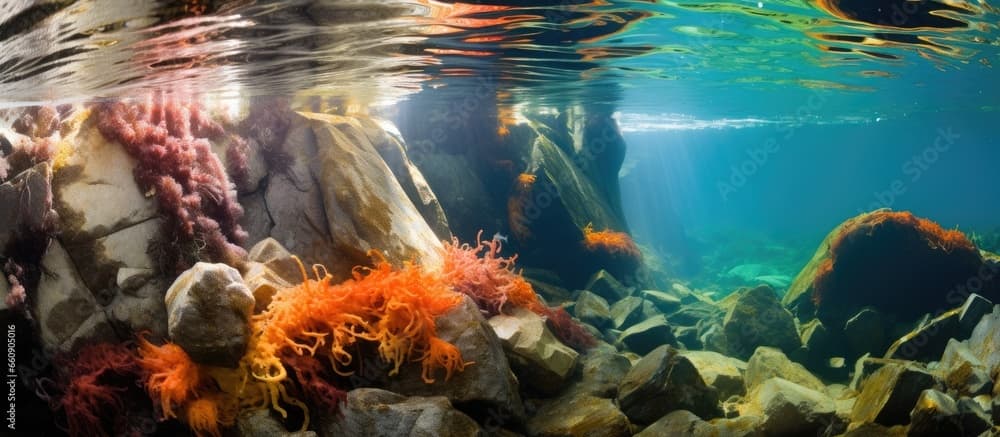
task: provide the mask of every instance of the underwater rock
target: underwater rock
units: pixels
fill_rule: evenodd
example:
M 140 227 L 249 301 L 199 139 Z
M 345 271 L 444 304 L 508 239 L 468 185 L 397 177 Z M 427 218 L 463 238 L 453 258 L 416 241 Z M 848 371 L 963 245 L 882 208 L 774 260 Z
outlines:
M 681 308 L 667 316 L 669 322 L 676 325 L 685 326 L 695 326 L 706 321 L 718 319 L 721 324 L 724 314 L 715 304 L 703 301 L 694 301 L 694 302 L 683 304 Z
M 33 167 L 20 173 L 4 183 L 0 185 L 0 212 L 0 255 L 6 255 L 3 251 L 8 250 L 8 244 L 22 233 L 45 229 L 50 218 L 51 199 L 47 199 L 52 172 L 48 163 L 39 163 Z
M 933 375 L 913 364 L 907 364 L 887 363 L 866 378 L 861 385 L 861 389 L 851 414 L 851 422 L 873 422 L 888 426 L 908 424 L 910 419 L 909 414 L 917 402 L 921 394 L 925 390 L 937 387 L 938 383 Z
M 447 381 L 439 381 L 434 384 L 426 384 L 422 378 L 422 367 L 418 362 L 402 367 L 398 375 L 379 382 L 388 390 L 410 396 L 445 396 L 458 408 L 480 420 L 507 420 L 518 421 L 524 418 L 524 409 L 519 392 L 518 382 L 511 369 L 502 344 L 494 331 L 484 318 L 479 308 L 470 297 L 465 296 L 461 304 L 436 320 L 437 337 L 456 346 L 462 354 L 462 359 L 475 364 L 467 365 L 463 371 L 455 374 Z M 359 378 L 373 380 L 383 375 L 360 373 Z M 486 417 L 482 418 L 476 413 L 483 413 Z
M 123 145 L 105 138 L 97 127 L 97 116 L 89 116 L 80 126 L 79 130 L 66 136 L 64 142 L 71 145 L 65 157 L 59 159 L 58 169 L 54 174 L 52 188 L 55 208 L 60 217 L 61 238 L 70 241 L 84 241 L 98 238 L 156 217 L 158 213 L 156 203 L 140 189 L 133 175 L 136 162 L 128 153 Z
M 990 419 L 982 409 L 972 400 L 966 397 L 967 402 L 957 402 L 946 394 L 936 390 L 930 389 L 923 391 L 910 414 L 910 424 L 907 436 L 976 436 L 991 428 Z
M 780 377 L 772 377 L 756 385 L 747 395 L 747 402 L 740 415 L 755 415 L 764 418 L 759 429 L 766 435 L 820 435 L 819 432 L 829 427 L 837 422 L 835 402 L 823 392 L 804 387 Z
M 194 362 L 218 366 L 235 367 L 243 355 L 250 335 L 250 319 L 254 305 L 253 295 L 243 282 L 239 272 L 228 265 L 200 262 L 177 277 L 168 290 L 164 299 L 168 315 L 168 330 L 171 340 L 185 350 Z
M 1000 384 L 1000 304 L 993 307 L 993 312 L 983 317 L 975 327 L 968 341 L 969 348 L 976 357 L 980 359 L 983 364 L 994 378 L 996 383 Z
M 358 121 L 352 118 L 323 114 L 298 113 L 310 123 L 315 136 L 318 152 L 312 163 L 313 176 L 319 181 L 326 219 L 333 246 L 339 254 L 337 263 L 327 267 L 334 269 L 350 261 L 350 267 L 367 263 L 369 250 L 375 249 L 389 262 L 399 266 L 405 261 L 418 261 L 427 266 L 440 264 L 441 242 L 421 215 L 385 162 L 375 149 Z
M 541 316 L 522 308 L 517 308 L 508 315 L 503 314 L 492 317 L 488 321 L 507 352 L 509 360 L 520 380 L 526 386 L 548 395 L 556 394 L 563 386 L 575 368 L 579 354 L 571 348 L 560 343 L 549 330 Z
M 618 344 L 637 354 L 644 355 L 656 348 L 662 345 L 678 346 L 671 327 L 664 316 L 658 315 L 628 328 L 619 335 Z
M 120 338 L 132 338 L 135 333 L 148 332 L 153 339 L 166 339 L 168 335 L 166 306 L 163 297 L 169 286 L 165 281 L 157 277 L 147 277 L 143 279 L 133 279 L 125 283 L 119 282 L 120 289 L 106 309 L 107 315 L 114 326 L 119 327 Z
M 572 393 L 579 393 L 602 398 L 614 399 L 617 395 L 619 383 L 632 366 L 631 362 L 624 356 L 612 350 L 594 347 L 581 357 L 579 369 L 580 380 L 572 384 L 569 389 Z
M 346 402 L 341 406 L 339 415 L 328 415 L 321 418 L 317 428 L 319 437 L 330 437 L 375 436 L 382 437 L 417 436 L 466 437 L 482 436 L 482 431 L 477 423 L 467 415 L 455 409 L 446 397 L 408 397 L 384 390 L 371 388 L 358 388 L 348 392 Z
M 642 290 L 637 294 L 654 305 L 655 305 L 657 309 L 666 314 L 672 313 L 680 308 L 682 303 L 680 298 L 672 294 L 656 290 Z
M 624 377 L 619 387 L 618 403 L 622 411 L 635 423 L 648 424 L 657 420 L 665 414 L 672 411 L 682 409 L 688 410 L 702 418 L 707 419 L 721 416 L 717 391 L 705 383 L 694 364 L 671 346 L 665 345 L 657 348 L 640 359 Z
M 854 424 L 852 423 L 848 431 L 838 437 L 903 437 L 907 435 L 908 427 L 900 425 L 888 427 L 875 423 L 870 423 Z
M 642 309 L 643 299 L 635 296 L 627 296 L 613 304 L 610 309 L 614 329 L 625 330 L 643 319 Z
M 431 188 L 421 171 L 410 159 L 407 155 L 404 141 L 392 123 L 384 120 L 364 119 L 358 119 L 375 149 L 386 163 L 407 195 L 439 240 L 450 240 L 452 235 L 449 226 L 448 220 L 435 193 Z
M 991 393 L 993 384 L 989 373 L 983 364 L 978 359 L 971 355 L 971 351 L 966 348 L 964 352 L 959 352 L 962 356 L 947 357 L 948 362 L 943 358 L 939 368 L 943 377 L 945 385 L 951 392 L 959 396 L 968 396 L 987 395 Z M 953 346 L 951 342 L 948 347 L 962 347 L 960 346 Z M 963 345 L 956 342 L 955 345 Z
M 705 348 L 700 339 L 700 333 L 697 326 L 679 326 L 674 329 L 674 336 L 680 345 L 683 345 L 682 349 L 697 350 L 701 350 Z
M 719 434 L 717 429 L 713 426 L 689 411 L 683 410 L 676 410 L 664 416 L 635 435 L 635 437 L 683 436 L 688 437 L 706 437 Z
M 977 294 L 971 293 L 960 309 L 959 322 L 961 326 L 962 332 L 966 333 L 970 335 L 975 327 L 983 317 L 992 312 L 994 305 L 991 301 Z
M 866 353 L 881 354 L 885 346 L 885 337 L 883 320 L 878 311 L 872 308 L 864 308 L 846 321 L 843 328 L 843 334 L 852 357 L 862 356 Z
M 990 275 L 978 250 L 963 234 L 954 230 L 945 230 L 931 221 L 918 218 L 907 212 L 894 212 L 883 209 L 849 219 L 833 230 L 821 244 L 813 258 L 794 280 L 782 302 L 801 318 L 810 318 L 815 314 L 829 328 L 837 328 L 864 306 L 874 307 L 884 316 L 902 322 L 914 321 L 923 313 L 935 313 L 962 303 L 972 288 L 988 298 L 996 297 L 997 285 L 989 280 Z
M 631 430 L 628 418 L 617 408 L 611 400 L 592 396 L 582 395 L 568 399 L 558 398 L 544 404 L 528 422 L 527 427 L 527 435 L 533 437 L 623 437 L 631 435 Z
M 808 364 L 812 367 L 833 355 L 830 350 L 831 342 L 830 335 L 825 326 L 817 319 L 813 319 L 801 325 L 800 335 L 805 354 L 808 358 Z
M 239 224 L 247 234 L 247 242 L 258 242 L 267 238 L 271 234 L 275 224 L 268 209 L 266 201 L 266 189 L 262 189 L 252 193 L 239 196 L 238 200 L 244 210 L 244 215 L 240 217 Z
M 317 435 L 315 431 L 288 432 L 279 420 L 267 409 L 256 409 L 242 412 L 236 419 L 236 432 L 239 437 L 316 437 Z
M 600 296 L 587 290 L 582 290 L 579 295 L 574 306 L 574 313 L 577 318 L 600 329 L 605 327 L 611 324 L 611 313 L 607 301 Z
M 821 381 L 800 364 L 789 360 L 787 356 L 778 349 L 770 347 L 758 347 L 747 363 L 744 378 L 747 392 L 751 391 L 756 387 L 772 377 L 779 377 L 812 390 L 823 391 L 827 388 Z
M 606 299 L 609 304 L 614 304 L 629 294 L 625 286 L 620 283 L 615 277 L 605 270 L 600 270 L 591 277 L 584 288 Z
M 748 367 L 748 363 L 738 359 L 726 356 L 716 352 L 706 351 L 686 350 L 679 353 L 686 358 L 697 368 L 705 383 L 717 390 L 720 399 L 725 399 L 735 395 L 742 395 L 746 393 L 744 374 Z
M 299 265 L 288 251 L 276 240 L 272 238 L 266 238 L 253 246 L 249 252 L 248 259 L 243 276 L 244 282 L 254 297 L 256 314 L 266 309 L 273 296 L 278 290 L 290 287 L 299 282 L 303 279 Z
M 106 316 L 80 277 L 67 252 L 57 241 L 53 241 L 40 262 L 45 273 L 41 277 L 31 310 L 37 322 L 42 344 L 49 350 L 67 352 L 83 342 L 98 341 L 118 342 L 118 339 L 108 322 Z
M 162 229 L 162 219 L 150 219 L 92 240 L 83 240 L 63 241 L 66 249 L 80 272 L 81 277 L 94 294 L 100 304 L 108 304 L 113 297 L 118 274 L 121 268 L 152 270 L 157 269 L 155 256 L 158 248 L 156 239 Z
M 723 326 L 730 355 L 746 359 L 760 346 L 771 346 L 779 348 L 787 353 L 799 349 L 801 342 L 793 317 L 779 302 L 771 286 L 760 286 L 752 289 L 741 289 L 736 292 L 735 304 L 726 315 Z

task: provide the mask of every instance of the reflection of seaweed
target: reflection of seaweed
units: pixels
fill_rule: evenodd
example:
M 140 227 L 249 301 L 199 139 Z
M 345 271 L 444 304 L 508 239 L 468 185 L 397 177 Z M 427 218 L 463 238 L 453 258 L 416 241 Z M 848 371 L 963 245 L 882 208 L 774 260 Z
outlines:
M 165 97 L 163 93 L 157 93 L 140 103 L 105 103 L 98 106 L 98 128 L 104 136 L 122 144 L 128 153 L 137 160 L 133 175 L 141 189 L 155 195 L 161 212 L 166 216 L 164 228 L 165 241 L 185 242 L 201 238 L 206 242 L 205 252 L 210 260 L 240 266 L 246 253 L 239 245 L 245 240 L 246 234 L 238 224 L 243 212 L 220 161 L 214 154 L 207 139 L 223 135 L 222 128 L 193 103 Z M 190 262 L 174 251 L 167 259 L 175 271 L 180 271 L 190 266 Z
M 499 255 L 501 248 L 499 240 L 481 241 L 482 230 L 477 235 L 477 245 L 460 244 L 456 238 L 444 246 L 444 262 L 443 271 L 449 284 L 458 291 L 471 297 L 480 309 L 489 316 L 496 315 L 504 312 L 505 305 L 527 309 L 546 318 L 549 326 L 557 337 L 566 344 L 580 350 L 584 350 L 596 344 L 596 340 L 567 314 L 564 309 L 557 307 L 548 307 L 542 303 L 532 286 L 521 275 L 514 271 L 514 266 L 517 256 L 506 258 Z

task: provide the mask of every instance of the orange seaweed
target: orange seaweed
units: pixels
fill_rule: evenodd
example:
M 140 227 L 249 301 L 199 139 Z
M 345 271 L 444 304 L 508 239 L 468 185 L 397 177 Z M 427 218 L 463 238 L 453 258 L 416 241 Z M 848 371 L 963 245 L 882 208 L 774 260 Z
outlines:
M 278 291 L 266 311 L 254 317 L 254 334 L 245 358 L 253 378 L 266 384 L 272 406 L 284 417 L 285 413 L 278 404 L 279 395 L 284 401 L 305 407 L 288 396 L 285 385 L 289 376 L 283 362 L 294 356 L 313 356 L 329 363 L 332 372 L 344 376 L 352 374 L 356 351 L 361 342 L 374 342 L 381 358 L 393 366 L 388 375 L 396 375 L 405 362 L 419 361 L 422 365 L 422 376 L 425 382 L 433 384 L 435 370 L 444 369 L 447 378 L 467 364 L 455 346 L 437 337 L 435 320 L 458 305 L 462 296 L 451 290 L 440 274 L 409 263 L 398 269 L 383 261 L 372 268 L 355 267 L 352 278 L 340 284 L 331 284 L 331 276 L 320 266 L 314 266 L 315 279 L 306 279 L 299 285 Z M 323 387 L 323 396 L 339 396 Z
M 235 424 L 236 409 L 230 400 L 218 394 L 194 400 L 187 405 L 184 411 L 185 420 L 189 427 L 200 437 L 210 436 L 215 437 L 221 437 L 220 425 L 227 427 Z
M 182 406 L 194 398 L 198 394 L 196 390 L 203 380 L 198 367 L 181 347 L 172 343 L 156 346 L 139 336 L 139 364 L 148 374 L 145 383 L 147 390 L 160 408 L 163 418 L 172 418 L 177 417 L 174 409 Z
M 635 259 L 641 258 L 641 254 L 636 244 L 627 233 L 609 230 L 595 231 L 591 222 L 583 228 L 584 239 L 583 244 L 586 249 L 593 252 L 602 251 L 611 254 L 617 254 L 626 256 Z

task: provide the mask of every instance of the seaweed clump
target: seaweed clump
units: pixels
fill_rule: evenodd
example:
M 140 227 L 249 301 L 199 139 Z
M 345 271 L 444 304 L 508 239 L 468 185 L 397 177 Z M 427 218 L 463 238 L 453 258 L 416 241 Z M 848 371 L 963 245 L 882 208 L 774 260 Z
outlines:
M 863 306 L 872 306 L 886 313 L 908 320 L 928 312 L 933 312 L 960 304 L 965 296 L 951 296 L 951 292 L 960 292 L 968 281 L 978 278 L 984 263 L 977 247 L 959 230 L 946 230 L 933 221 L 916 217 L 912 213 L 881 210 L 859 216 L 844 223 L 832 237 L 827 257 L 819 263 L 813 281 L 812 299 L 821 320 L 837 326 Z M 986 282 L 977 292 L 990 295 L 993 285 Z
M 326 371 L 318 363 L 329 363 L 329 370 L 339 376 L 350 376 L 361 361 L 355 358 L 364 345 L 374 345 L 380 358 L 391 365 L 389 376 L 397 374 L 404 363 L 414 361 L 421 362 L 423 381 L 434 384 L 437 370 L 444 370 L 446 380 L 467 365 L 457 347 L 437 337 L 435 320 L 458 305 L 463 297 L 451 289 L 440 274 L 409 263 L 398 269 L 381 260 L 373 268 L 355 267 L 352 278 L 340 284 L 331 284 L 332 278 L 321 266 L 314 266 L 315 279 L 308 279 L 303 266 L 304 283 L 277 291 L 266 311 L 254 317 L 252 338 L 242 365 L 255 380 L 264 383 L 268 404 L 284 417 L 288 415 L 278 400 L 298 406 L 306 412 L 305 428 L 308 423 L 308 411 L 303 403 L 289 395 L 288 389 L 294 386 L 289 378 L 289 369 L 295 373 L 301 391 L 327 408 L 335 408 L 344 398 L 344 394 L 319 372 Z
M 239 224 L 243 210 L 221 162 L 212 150 L 208 139 L 223 136 L 223 128 L 195 103 L 166 96 L 161 92 L 150 95 L 143 101 L 102 103 L 97 106 L 98 128 L 106 138 L 119 142 L 137 162 L 133 175 L 140 188 L 156 198 L 160 212 L 166 217 L 163 233 L 164 244 L 175 249 L 165 251 L 164 267 L 180 272 L 202 259 L 239 266 L 247 252 L 240 246 L 248 237 Z
M 517 255 L 507 258 L 500 256 L 501 245 L 499 240 L 481 241 L 482 230 L 477 235 L 477 245 L 462 244 L 455 238 L 444 246 L 444 257 L 443 271 L 448 282 L 458 291 L 471 297 L 480 309 L 488 316 L 504 313 L 506 308 L 517 307 L 529 310 L 546 318 L 547 323 L 559 340 L 577 350 L 584 350 L 596 344 L 596 339 L 580 325 L 574 321 L 562 307 L 549 307 L 540 300 L 530 283 L 514 270 Z
M 107 429 L 114 430 L 113 435 L 124 435 L 140 432 L 130 428 L 128 418 L 133 406 L 125 400 L 140 377 L 141 371 L 135 352 L 123 344 L 99 343 L 83 346 L 76 355 L 57 355 L 54 361 L 56 372 L 55 380 L 40 379 L 38 394 L 48 402 L 53 411 L 62 411 L 66 419 L 65 430 L 72 436 L 107 436 Z
M 602 252 L 613 255 L 619 255 L 631 259 L 637 260 L 641 258 L 641 253 L 636 244 L 627 233 L 609 230 L 595 231 L 591 222 L 583 228 L 583 245 L 588 251 L 595 252 Z

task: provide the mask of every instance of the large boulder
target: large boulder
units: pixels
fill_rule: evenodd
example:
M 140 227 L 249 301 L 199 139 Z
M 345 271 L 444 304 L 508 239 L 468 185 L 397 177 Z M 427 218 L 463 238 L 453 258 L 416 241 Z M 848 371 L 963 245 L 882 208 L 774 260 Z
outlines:
M 801 342 L 793 317 L 779 302 L 776 295 L 770 286 L 763 285 L 752 289 L 742 289 L 736 292 L 735 303 L 726 315 L 723 326 L 730 354 L 742 358 L 747 358 L 760 346 L 772 346 L 789 353 L 800 348 Z
M 734 395 L 742 395 L 746 393 L 744 382 L 744 375 L 748 367 L 747 362 L 712 351 L 697 351 L 687 350 L 680 353 L 693 363 L 706 383 L 718 391 L 720 399 L 725 399 Z
M 695 366 L 676 349 L 666 345 L 657 348 L 640 359 L 625 376 L 619 387 L 618 403 L 623 412 L 635 423 L 646 424 L 652 423 L 668 412 L 680 409 L 688 410 L 705 419 L 716 417 L 721 414 L 717 390 L 706 384 Z
M 577 318 L 600 329 L 610 325 L 612 322 L 610 309 L 606 299 L 598 295 L 587 290 L 582 290 L 579 295 L 573 308 L 574 313 Z
M 605 270 L 600 270 L 592 275 L 584 288 L 607 300 L 611 304 L 617 302 L 628 295 L 628 289 L 611 274 Z
M 885 426 L 904 425 L 910 422 L 910 412 L 916 404 L 923 391 L 938 387 L 938 382 L 932 374 L 912 364 L 905 364 L 887 363 L 866 378 L 862 384 L 860 392 L 851 414 L 851 422 L 874 422 Z
M 575 382 L 568 390 L 598 397 L 613 399 L 617 396 L 620 381 L 631 368 L 632 362 L 622 354 L 616 353 L 613 349 L 606 347 L 593 347 L 582 356 L 578 367 L 579 381 Z
M 250 337 L 250 319 L 254 306 L 254 297 L 243 282 L 238 270 L 224 264 L 214 264 L 199 262 L 179 276 L 169 288 L 164 299 L 168 316 L 168 332 L 172 341 L 182 347 L 195 362 L 209 365 L 235 367 L 243 355 Z
M 792 361 L 778 349 L 767 347 L 760 347 L 754 353 L 746 364 L 745 381 L 747 392 L 769 379 L 779 377 L 812 390 L 821 391 L 825 390 L 825 385 L 802 365 Z
M 990 417 L 975 402 L 967 397 L 957 402 L 945 393 L 932 389 L 923 391 L 910 414 L 911 418 L 907 436 L 977 436 L 991 428 Z
M 68 352 L 84 342 L 104 341 L 117 341 L 118 339 L 108 321 L 105 313 L 98 304 L 80 276 L 76 267 L 63 246 L 54 240 L 41 260 L 42 271 L 47 272 L 41 276 L 31 310 L 37 323 L 42 344 L 47 350 Z
M 866 306 L 871 306 L 885 316 L 904 322 L 911 322 L 921 315 L 960 305 L 968 294 L 962 291 L 975 285 L 986 298 L 995 299 L 998 285 L 988 277 L 983 277 L 985 264 L 980 253 L 960 231 L 943 229 L 935 223 L 906 212 L 895 212 L 883 209 L 850 218 L 833 230 L 821 244 L 814 256 L 789 287 L 782 302 L 801 318 L 811 318 L 814 313 L 829 328 L 841 327 L 847 319 Z
M 318 434 L 323 437 L 350 437 L 354 436 L 393 437 L 408 436 L 413 437 L 430 436 L 453 437 L 477 437 L 483 434 L 479 426 L 472 418 L 453 408 L 448 399 L 444 397 L 408 397 L 387 391 L 373 388 L 359 388 L 348 392 L 346 402 L 341 406 L 339 415 L 328 415 L 320 419 Z
M 507 352 L 509 360 L 520 380 L 526 386 L 548 395 L 556 394 L 563 386 L 575 368 L 579 354 L 571 348 L 559 342 L 546 326 L 545 320 L 538 315 L 525 309 L 517 308 L 508 315 L 503 314 L 492 317 L 488 321 Z
M 760 428 L 765 435 L 818 435 L 819 431 L 824 430 L 836 422 L 836 406 L 834 401 L 822 392 L 810 389 L 778 377 L 773 377 L 759 384 L 747 395 L 747 403 L 741 414 L 759 416 L 763 418 Z
M 617 343 L 620 346 L 638 354 L 645 354 L 662 345 L 679 346 L 675 337 L 671 326 L 663 315 L 657 315 L 634 325 L 622 332 L 619 336 Z
M 406 261 L 417 261 L 433 266 L 440 261 L 440 241 L 369 138 L 377 131 L 364 120 L 356 118 L 312 113 L 295 113 L 283 149 L 294 151 L 286 169 L 271 175 L 264 196 L 264 204 L 273 223 L 270 235 L 290 251 L 300 256 L 306 264 L 321 263 L 337 279 L 346 279 L 355 265 L 370 264 L 369 251 L 375 250 L 386 260 L 398 265 Z
M 543 405 L 527 423 L 527 434 L 532 437 L 623 437 L 632 435 L 628 418 L 614 405 L 613 400 L 584 395 L 570 397 L 569 399 L 557 398 Z
M 50 226 L 50 221 L 54 218 L 50 210 L 52 206 L 52 199 L 49 195 L 50 191 L 50 183 L 53 177 L 51 168 L 48 163 L 40 163 L 11 178 L 6 182 L 0 185 L 0 213 L 0 255 L 9 256 L 6 252 L 10 243 L 28 233 L 43 231 Z

